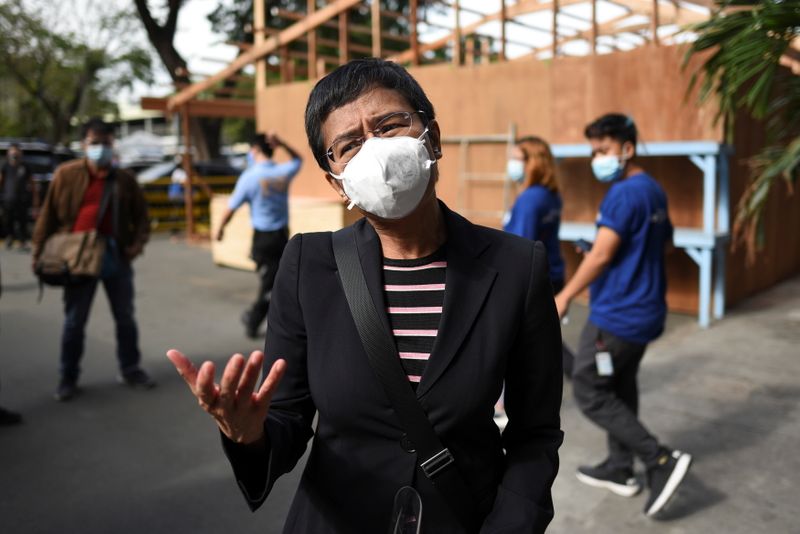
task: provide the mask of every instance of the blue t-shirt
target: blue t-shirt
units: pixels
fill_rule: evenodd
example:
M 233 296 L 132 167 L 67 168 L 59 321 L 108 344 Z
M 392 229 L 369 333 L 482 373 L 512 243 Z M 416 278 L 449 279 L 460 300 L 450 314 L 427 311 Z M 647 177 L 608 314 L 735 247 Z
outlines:
M 293 159 L 289 162 L 277 164 L 271 161 L 254 164 L 246 169 L 240 176 L 229 200 L 229 208 L 233 210 L 237 209 L 246 202 L 250 204 L 251 216 L 251 223 L 254 229 L 260 231 L 273 231 L 288 226 L 288 184 L 301 168 L 301 159 Z
M 649 175 L 640 173 L 623 180 L 614 182 L 602 201 L 597 220 L 597 227 L 605 226 L 617 233 L 621 239 L 621 243 L 610 265 L 590 286 L 591 303 L 590 321 L 600 328 L 631 342 L 645 344 L 656 338 L 662 333 L 667 310 L 665 301 L 666 283 L 664 260 L 665 245 L 673 240 L 673 228 L 668 216 L 667 199 L 662 187 Z
M 522 192 L 518 197 L 511 211 L 509 220 L 504 224 L 504 230 L 513 234 L 533 240 L 542 241 L 546 248 L 548 258 L 550 279 L 555 283 L 563 283 L 564 277 L 564 262 L 560 252 L 559 233 L 562 205 L 562 201 L 559 194 L 539 185 L 533 185 Z

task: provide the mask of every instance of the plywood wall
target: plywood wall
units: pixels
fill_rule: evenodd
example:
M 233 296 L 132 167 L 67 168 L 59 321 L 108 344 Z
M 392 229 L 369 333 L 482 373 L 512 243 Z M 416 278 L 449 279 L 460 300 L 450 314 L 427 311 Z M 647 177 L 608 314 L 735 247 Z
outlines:
M 553 143 L 582 143 L 584 126 L 598 116 L 611 111 L 629 114 L 636 120 L 643 141 L 722 140 L 721 126 L 713 122 L 713 107 L 697 107 L 695 99 L 685 97 L 692 66 L 683 71 L 683 48 L 646 46 L 629 52 L 576 58 L 562 58 L 548 62 L 531 60 L 461 67 L 444 64 L 409 69 L 433 102 L 443 136 L 505 134 L 513 122 L 521 134 L 535 134 Z M 305 105 L 313 83 L 304 82 L 265 88 L 257 97 L 257 122 L 259 131 L 275 130 L 303 152 L 306 164 L 292 186 L 292 195 L 336 200 L 308 148 L 303 126 Z M 702 174 L 686 158 L 648 158 L 642 163 L 663 184 L 670 201 L 670 215 L 677 226 L 700 227 L 702 218 Z M 477 209 L 499 210 L 503 208 L 502 186 L 478 183 L 465 189 L 458 181 L 459 159 L 458 146 L 447 144 L 440 162 L 439 196 L 456 210 Z M 605 188 L 591 177 L 587 160 L 572 160 L 559 163 L 565 220 L 593 221 Z M 758 275 L 742 268 L 741 254 L 731 254 L 728 295 L 732 302 L 800 269 L 800 253 L 797 249 L 797 234 L 795 229 L 792 253 L 775 251 L 793 259 L 772 259 L 770 248 L 763 259 L 772 267 Z M 676 310 L 695 311 L 697 307 L 697 268 L 681 251 L 669 259 L 669 305 Z M 505 165 L 506 149 L 502 146 L 475 148 L 467 160 L 472 171 L 501 172 Z M 736 153 L 751 153 L 760 139 L 744 135 Z M 733 165 L 734 194 L 740 194 L 745 179 L 742 167 Z M 781 219 L 769 220 L 777 241 L 782 240 Z M 775 198 L 775 202 L 785 207 L 798 200 Z M 570 270 L 578 261 L 565 249 Z M 498 225 L 500 221 L 475 219 L 480 224 Z
M 800 272 L 800 192 L 791 190 L 780 179 L 771 192 L 766 205 L 764 223 L 764 239 L 763 248 L 756 253 L 755 263 L 748 263 L 744 247 L 732 248 L 728 256 L 727 296 L 731 304 L 735 303 L 746 297 Z M 751 175 L 751 170 L 748 161 L 767 142 L 763 125 L 741 114 L 737 117 L 734 138 L 734 153 L 731 159 L 731 199 L 739 199 L 744 191 Z

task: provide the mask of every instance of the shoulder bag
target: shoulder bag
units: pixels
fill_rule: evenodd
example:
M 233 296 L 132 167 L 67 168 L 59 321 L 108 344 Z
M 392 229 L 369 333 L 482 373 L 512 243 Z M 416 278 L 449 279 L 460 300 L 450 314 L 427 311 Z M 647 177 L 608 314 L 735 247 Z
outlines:
M 99 277 L 103 264 L 103 260 L 107 244 L 105 237 L 99 234 L 98 228 L 107 210 L 116 182 L 113 178 L 113 173 L 110 173 L 103 191 L 95 228 L 87 231 L 59 233 L 49 236 L 45 241 L 34 268 L 35 272 L 41 283 L 53 286 L 63 286 L 81 281 Z

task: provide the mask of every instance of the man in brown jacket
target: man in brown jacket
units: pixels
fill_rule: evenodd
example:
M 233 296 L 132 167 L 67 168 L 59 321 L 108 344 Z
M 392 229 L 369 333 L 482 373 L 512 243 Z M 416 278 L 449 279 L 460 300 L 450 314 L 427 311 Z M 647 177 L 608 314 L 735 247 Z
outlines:
M 134 296 L 132 260 L 142 252 L 149 235 L 149 226 L 145 201 L 135 177 L 127 172 L 112 167 L 113 132 L 110 126 L 99 119 L 92 119 L 83 127 L 83 149 L 87 157 L 65 163 L 56 169 L 35 226 L 33 237 L 33 259 L 35 263 L 47 238 L 56 233 L 87 231 L 95 228 L 108 239 L 100 277 L 90 281 L 67 285 L 63 295 L 65 318 L 61 343 L 60 370 L 61 378 L 55 396 L 56 400 L 67 401 L 74 397 L 78 391 L 77 383 L 80 371 L 80 361 L 84 346 L 84 330 L 98 282 L 103 283 L 116 324 L 117 354 L 120 370 L 119 381 L 130 386 L 148 389 L 156 385 L 139 364 L 141 357 L 138 344 L 138 330 L 134 315 Z M 105 187 L 111 187 L 111 195 L 107 210 L 100 214 L 101 201 Z

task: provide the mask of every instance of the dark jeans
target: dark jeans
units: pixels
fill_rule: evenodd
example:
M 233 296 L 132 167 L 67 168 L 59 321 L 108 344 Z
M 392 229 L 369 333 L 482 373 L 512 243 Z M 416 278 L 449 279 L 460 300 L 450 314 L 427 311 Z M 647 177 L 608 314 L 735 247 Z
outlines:
M 280 259 L 288 240 L 288 228 L 284 227 L 280 230 L 264 232 L 255 230 L 253 235 L 251 257 L 256 262 L 259 285 L 257 296 L 247 315 L 248 327 L 253 330 L 257 330 L 266 317 L 268 312 L 272 289 Z
M 28 205 L 24 202 L 18 202 L 10 204 L 3 205 L 3 228 L 6 238 L 10 240 L 17 239 L 23 243 L 28 240 Z
M 140 360 L 137 325 L 134 316 L 134 299 L 133 270 L 128 262 L 121 262 L 114 276 L 108 278 L 69 285 L 65 287 L 63 297 L 65 316 L 61 345 L 61 364 L 60 371 L 63 379 L 77 381 L 80 371 L 80 362 L 84 347 L 85 329 L 95 292 L 99 283 L 103 284 L 115 322 L 116 328 L 117 356 L 121 373 L 125 374 L 138 368 Z
M 580 409 L 589 419 L 607 432 L 610 466 L 617 469 L 632 470 L 634 453 L 650 468 L 659 457 L 660 445 L 638 419 L 638 397 L 637 374 L 646 346 L 629 342 L 621 339 L 587 321 L 583 330 L 572 376 L 574 396 Z M 600 351 L 610 352 L 613 366 L 613 376 L 599 376 L 595 356 Z

